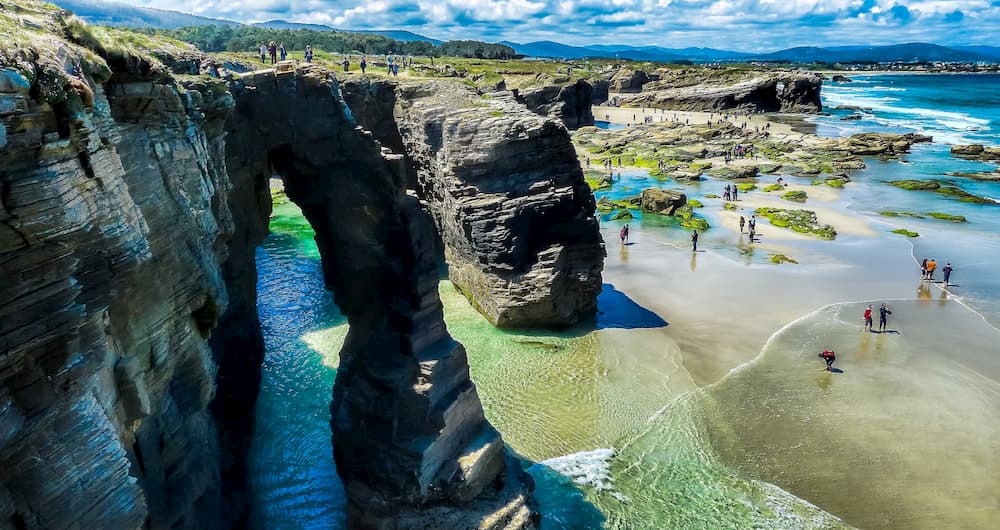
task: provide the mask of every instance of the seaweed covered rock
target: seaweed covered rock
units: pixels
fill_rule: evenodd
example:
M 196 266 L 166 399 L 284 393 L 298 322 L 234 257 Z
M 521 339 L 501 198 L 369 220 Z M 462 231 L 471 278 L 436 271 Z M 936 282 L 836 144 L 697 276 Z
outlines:
M 835 239 L 837 234 L 835 228 L 829 225 L 819 223 L 817 216 L 814 211 L 798 209 L 793 210 L 787 209 L 765 207 L 756 209 L 755 214 L 768 219 L 773 226 L 788 228 L 797 232 L 813 235 L 826 239 Z

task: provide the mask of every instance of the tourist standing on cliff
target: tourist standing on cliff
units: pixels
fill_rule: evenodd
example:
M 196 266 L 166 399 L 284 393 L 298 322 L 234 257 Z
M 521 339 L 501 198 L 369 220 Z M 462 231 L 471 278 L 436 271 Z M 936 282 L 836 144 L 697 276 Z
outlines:
M 953 269 L 949 261 L 943 269 L 944 279 L 944 283 L 945 287 L 950 286 L 950 279 Z
M 365 73 L 367 65 L 366 57 L 362 55 L 359 65 L 363 75 Z
M 892 314 L 885 303 L 882 303 L 879 309 L 880 325 L 879 331 L 884 333 L 887 323 L 887 315 Z
M 627 224 L 623 226 L 620 232 L 620 238 L 623 245 L 627 244 L 629 236 L 629 225 Z
M 277 63 L 277 43 L 274 41 L 270 41 L 268 45 L 268 50 L 270 57 L 272 66 Z
M 344 72 L 348 72 L 350 64 L 349 57 L 345 56 L 342 62 Z
M 697 252 L 697 246 L 699 235 L 697 229 L 694 229 L 691 236 L 692 246 L 692 250 L 693 252 Z
M 313 58 L 313 52 L 311 48 L 311 46 L 307 45 L 305 51 L 304 55 L 306 63 L 311 63 Z
M 285 61 L 287 57 L 287 52 L 283 42 L 279 44 L 279 49 L 280 59 L 281 61 Z
M 387 69 L 387 75 L 392 75 L 393 73 L 393 68 L 394 60 L 392 55 L 392 51 L 391 50 L 387 53 L 386 57 Z
M 260 41 L 258 47 L 259 55 L 262 64 L 266 64 L 267 47 L 263 41 Z

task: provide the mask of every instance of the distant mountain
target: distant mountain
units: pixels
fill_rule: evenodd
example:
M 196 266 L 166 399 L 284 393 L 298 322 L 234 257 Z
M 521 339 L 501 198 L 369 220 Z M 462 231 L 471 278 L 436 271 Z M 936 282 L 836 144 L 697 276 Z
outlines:
M 958 50 L 979 55 L 990 58 L 995 62 L 1000 60 L 1000 47 L 992 46 L 957 46 L 951 48 Z
M 188 26 L 221 25 L 236 26 L 242 25 L 232 21 L 198 16 L 179 12 L 133 6 L 128 4 L 98 0 L 49 0 L 54 4 L 71 11 L 89 23 L 102 25 L 134 27 L 152 27 L 170 29 Z
M 753 60 L 804 62 L 850 63 L 857 62 L 873 62 L 877 63 L 888 62 L 970 62 L 995 60 L 984 54 L 973 50 L 946 47 L 927 43 L 907 43 L 887 46 L 848 46 L 824 48 L 812 47 L 799 47 L 753 56 Z
M 595 46 L 583 47 L 567 45 L 551 41 L 540 41 L 523 44 L 503 41 L 499 43 L 511 46 L 518 54 L 533 57 L 564 59 L 605 58 L 616 58 L 639 61 L 659 61 L 666 62 L 680 60 L 683 57 L 673 55 L 662 49 L 655 48 L 647 50 L 629 46 Z
M 420 41 L 428 42 L 434 45 L 439 45 L 445 42 L 408 31 L 402 30 L 358 30 L 334 28 L 330 26 L 315 24 L 299 23 L 282 20 L 273 20 L 252 24 L 254 26 L 263 27 L 271 29 L 305 29 L 319 31 L 333 31 L 368 34 L 378 35 L 399 41 L 405 42 Z

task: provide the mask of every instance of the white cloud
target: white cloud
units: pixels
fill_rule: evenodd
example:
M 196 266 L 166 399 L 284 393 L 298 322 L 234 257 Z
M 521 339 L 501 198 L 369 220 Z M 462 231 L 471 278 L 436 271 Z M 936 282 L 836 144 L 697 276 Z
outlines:
M 406 29 L 437 38 L 500 38 L 520 42 L 548 39 L 574 44 L 610 43 L 649 44 L 652 38 L 656 44 L 673 47 L 702 46 L 759 51 L 800 45 L 877 44 L 923 40 L 946 44 L 987 42 L 1000 32 L 1000 4 L 995 0 L 505 0 L 238 0 L 119 0 L 136 4 L 246 22 L 256 22 L 278 18 L 355 29 Z M 966 25 L 955 22 L 966 16 Z

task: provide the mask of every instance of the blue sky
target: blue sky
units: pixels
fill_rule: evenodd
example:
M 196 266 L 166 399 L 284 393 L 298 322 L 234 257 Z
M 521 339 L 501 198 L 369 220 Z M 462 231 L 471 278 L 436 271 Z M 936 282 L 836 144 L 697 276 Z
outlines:
M 256 22 L 278 18 L 355 29 L 406 29 L 443 40 L 465 38 L 491 41 L 506 40 L 521 42 L 552 40 L 569 44 L 623 44 L 674 47 L 700 46 L 757 51 L 808 45 L 888 44 L 917 41 L 945 44 L 1000 44 L 1000 0 L 530 0 L 123 0 L 129 3 L 245 22 Z

